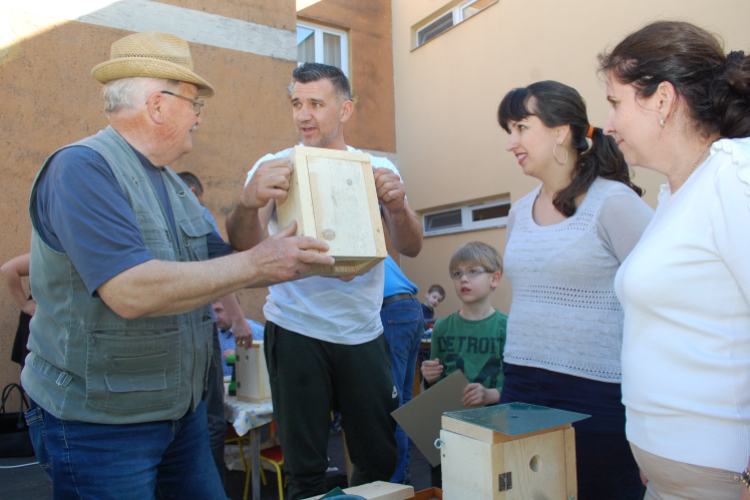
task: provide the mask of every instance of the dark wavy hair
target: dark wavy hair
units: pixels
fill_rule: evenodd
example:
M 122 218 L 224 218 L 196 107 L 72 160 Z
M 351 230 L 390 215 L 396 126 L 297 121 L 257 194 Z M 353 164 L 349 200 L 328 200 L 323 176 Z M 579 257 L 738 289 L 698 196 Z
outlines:
M 725 56 L 722 40 L 705 30 L 687 22 L 659 21 L 650 24 L 626 37 L 609 53 L 604 52 L 599 55 L 600 71 L 622 84 L 631 84 L 635 89 L 638 97 L 647 98 L 653 95 L 662 82 L 671 82 L 678 96 L 687 104 L 689 115 L 698 131 L 706 138 L 717 135 L 728 138 L 750 137 L 750 62 L 743 51 L 734 51 Z
M 602 129 L 595 127 L 591 138 L 592 142 L 591 147 L 586 139 L 590 125 L 588 120 L 585 102 L 578 92 L 570 86 L 554 81 L 543 81 L 532 84 L 527 87 L 513 89 L 503 99 L 498 109 L 498 122 L 506 132 L 511 133 L 508 121 L 517 122 L 531 115 L 537 116 L 545 126 L 551 128 L 569 124 L 573 148 L 577 151 L 579 156 L 572 173 L 573 177 L 571 184 L 557 193 L 553 201 L 554 207 L 568 218 L 576 213 L 575 198 L 586 192 L 597 177 L 618 181 L 632 188 L 641 197 L 644 191 L 632 183 L 628 166 L 614 139 L 604 134 Z M 533 112 L 529 108 L 529 100 L 534 97 Z

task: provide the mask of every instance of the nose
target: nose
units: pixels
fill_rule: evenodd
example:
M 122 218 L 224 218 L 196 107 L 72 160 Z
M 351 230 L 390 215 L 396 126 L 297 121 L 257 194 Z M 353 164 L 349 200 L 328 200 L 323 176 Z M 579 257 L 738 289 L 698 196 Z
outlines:
M 603 129 L 604 134 L 610 135 L 614 135 L 615 132 L 614 119 L 615 112 L 614 109 L 610 109 L 609 113 L 608 113 L 606 122 Z
M 505 149 L 509 152 L 513 151 L 514 149 L 518 147 L 518 141 L 515 133 L 511 133 L 509 136 Z
M 302 106 L 298 111 L 297 117 L 298 121 L 300 121 L 305 122 L 310 120 L 311 118 L 311 114 L 306 106 Z

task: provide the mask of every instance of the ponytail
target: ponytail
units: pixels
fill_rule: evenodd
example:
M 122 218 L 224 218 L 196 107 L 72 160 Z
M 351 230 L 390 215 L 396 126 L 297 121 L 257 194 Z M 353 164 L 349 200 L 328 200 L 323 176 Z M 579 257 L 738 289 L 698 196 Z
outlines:
M 635 191 L 641 197 L 644 190 L 632 183 L 628 166 L 613 137 L 604 134 L 601 128 L 594 127 L 591 136 L 592 144 L 590 148 L 584 139 L 575 137 L 582 132 L 571 127 L 571 132 L 573 136 L 573 146 L 579 151 L 579 156 L 573 171 L 573 178 L 572 183 L 556 194 L 553 204 L 557 210 L 567 217 L 574 215 L 576 211 L 575 199 L 580 195 L 586 193 L 597 177 L 622 182 Z

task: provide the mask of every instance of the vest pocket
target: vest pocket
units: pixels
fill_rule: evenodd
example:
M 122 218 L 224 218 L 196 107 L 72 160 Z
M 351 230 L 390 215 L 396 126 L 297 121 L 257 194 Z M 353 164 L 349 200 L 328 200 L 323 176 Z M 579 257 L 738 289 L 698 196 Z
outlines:
M 115 413 L 132 413 L 172 408 L 176 403 L 179 395 L 181 362 L 180 353 L 181 338 L 179 330 L 160 333 L 142 332 L 138 335 L 110 332 L 92 332 L 87 334 L 86 389 L 86 404 L 93 408 Z
M 186 246 L 191 256 L 191 260 L 197 260 L 201 261 L 208 260 L 207 235 L 214 231 L 214 227 L 208 222 L 202 214 L 199 218 L 183 219 L 178 223 L 182 231 Z

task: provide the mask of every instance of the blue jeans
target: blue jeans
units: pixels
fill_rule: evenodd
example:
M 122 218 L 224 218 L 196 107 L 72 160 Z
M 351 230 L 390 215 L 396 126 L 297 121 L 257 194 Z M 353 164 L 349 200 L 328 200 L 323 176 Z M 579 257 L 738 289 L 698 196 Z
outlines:
M 141 500 L 164 499 L 227 500 L 209 449 L 206 411 L 201 402 L 195 413 L 189 412 L 179 420 L 117 425 L 98 424 L 58 419 L 40 407 L 27 411 L 26 417 L 32 442 L 40 465 L 52 479 L 54 500 L 84 499 L 97 500 Z
M 408 299 L 389 304 L 381 309 L 381 318 L 384 329 L 384 334 L 390 348 L 391 366 L 392 377 L 399 393 L 399 407 L 409 402 L 412 398 L 417 356 L 424 328 L 421 304 L 416 299 Z M 399 424 L 396 430 L 395 435 L 399 451 L 397 466 L 390 482 L 403 483 L 406 478 L 405 470 L 410 464 L 410 440 Z

